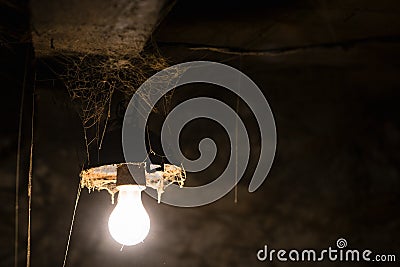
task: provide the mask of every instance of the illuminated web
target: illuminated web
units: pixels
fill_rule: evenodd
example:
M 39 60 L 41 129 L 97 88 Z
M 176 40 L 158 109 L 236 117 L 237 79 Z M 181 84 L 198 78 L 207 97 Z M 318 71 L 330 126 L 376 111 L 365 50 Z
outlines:
M 101 148 L 110 115 L 112 99 L 116 92 L 122 93 L 127 103 L 140 85 L 148 79 L 154 73 L 168 67 L 167 60 L 158 53 L 131 56 L 112 54 L 108 56 L 100 56 L 86 55 L 72 58 L 64 57 L 66 64 L 66 72 L 60 75 L 64 83 L 74 104 L 78 107 L 78 112 L 81 119 L 84 132 L 86 150 L 88 161 L 90 161 L 89 152 L 89 148 L 93 145 L 100 149 Z M 163 96 L 163 101 L 164 107 L 163 111 L 167 115 L 173 94 L 173 90 L 169 93 Z M 157 85 L 158 81 L 153 79 L 151 89 L 139 96 L 145 100 L 156 90 L 160 90 Z M 166 80 L 172 80 L 183 71 L 177 69 L 169 72 L 171 76 L 160 76 L 159 84 Z M 161 112 L 153 107 L 153 112 Z

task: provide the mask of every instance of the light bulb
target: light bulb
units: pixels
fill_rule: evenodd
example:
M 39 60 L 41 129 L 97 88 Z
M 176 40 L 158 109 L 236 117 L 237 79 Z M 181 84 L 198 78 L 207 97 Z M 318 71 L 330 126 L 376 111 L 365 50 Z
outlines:
M 112 237 L 119 243 L 126 246 L 136 245 L 144 240 L 148 234 L 150 229 L 150 219 L 142 203 L 141 196 L 141 191 L 145 189 L 145 186 L 135 185 L 122 185 L 118 186 L 119 192 L 117 205 L 111 214 L 108 221 L 109 231 Z

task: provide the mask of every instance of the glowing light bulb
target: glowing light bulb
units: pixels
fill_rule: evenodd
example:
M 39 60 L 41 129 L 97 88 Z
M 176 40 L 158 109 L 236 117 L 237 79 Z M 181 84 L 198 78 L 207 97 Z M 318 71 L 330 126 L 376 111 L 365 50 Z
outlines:
M 118 187 L 119 191 L 118 202 L 115 208 L 109 218 L 108 227 L 109 225 L 109 231 L 112 237 L 119 243 L 126 246 L 136 245 L 144 240 L 148 234 L 150 229 L 150 219 L 142 203 L 141 196 L 141 191 L 145 189 L 145 186 L 135 185 L 123 185 Z

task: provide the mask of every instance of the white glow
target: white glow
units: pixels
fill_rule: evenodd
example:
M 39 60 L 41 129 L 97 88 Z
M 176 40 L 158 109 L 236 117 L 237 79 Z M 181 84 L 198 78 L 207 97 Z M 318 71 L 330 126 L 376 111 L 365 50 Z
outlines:
M 150 219 L 142 203 L 141 196 L 141 191 L 146 187 L 137 185 L 125 185 L 117 187 L 119 188 L 118 202 L 109 219 L 108 225 L 111 236 L 119 243 L 126 246 L 136 245 L 144 240 L 148 234 L 150 229 Z

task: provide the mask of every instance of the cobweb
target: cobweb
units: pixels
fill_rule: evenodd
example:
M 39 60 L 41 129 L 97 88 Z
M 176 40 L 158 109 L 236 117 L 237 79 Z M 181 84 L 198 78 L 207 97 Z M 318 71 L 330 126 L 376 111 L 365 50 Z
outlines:
M 137 55 L 122 55 L 111 54 L 106 56 L 90 55 L 86 55 L 71 57 L 64 57 L 66 71 L 60 75 L 67 89 L 72 101 L 77 105 L 83 128 L 88 162 L 90 162 L 89 147 L 95 145 L 100 151 L 110 115 L 112 99 L 114 95 L 117 91 L 121 93 L 128 102 L 139 86 L 149 78 L 154 73 L 168 67 L 166 59 L 157 52 L 152 53 L 148 53 Z M 163 111 L 166 113 L 171 102 L 173 90 L 163 97 L 164 107 Z M 177 70 L 170 73 L 174 77 L 182 71 Z M 159 77 L 162 79 L 173 79 L 173 77 Z M 157 86 L 153 86 L 152 90 L 157 90 Z M 153 109 L 154 112 L 160 112 L 159 110 Z M 141 95 L 145 99 L 149 96 Z
M 106 190 L 111 196 L 112 203 L 114 203 L 114 195 L 118 192 L 117 183 L 118 167 L 122 165 L 136 164 L 138 163 L 122 163 L 118 164 L 105 165 L 84 170 L 80 173 L 81 179 L 81 188 L 86 187 L 90 192 L 94 190 L 100 191 L 101 190 Z M 151 164 L 149 172 L 145 171 L 146 182 L 146 186 L 155 189 L 157 192 L 159 204 L 161 201 L 161 196 L 167 187 L 174 183 L 178 184 L 181 189 L 184 185 L 186 178 L 186 172 L 183 167 L 170 164 L 156 165 Z

